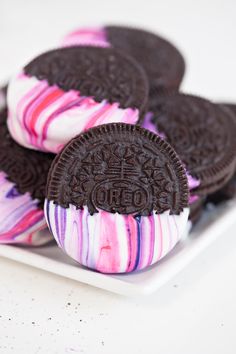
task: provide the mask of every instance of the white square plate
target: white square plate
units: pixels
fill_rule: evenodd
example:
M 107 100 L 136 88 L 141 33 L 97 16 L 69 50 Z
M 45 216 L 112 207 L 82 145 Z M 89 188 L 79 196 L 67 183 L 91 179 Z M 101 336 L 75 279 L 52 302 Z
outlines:
M 87 269 L 79 265 L 63 253 L 55 244 L 36 248 L 26 248 L 4 245 L 0 245 L 0 256 L 8 258 L 52 273 L 116 293 L 128 296 L 146 295 L 154 292 L 159 288 L 166 283 L 185 267 L 200 253 L 220 236 L 225 234 L 225 231 L 234 224 L 236 225 L 236 200 L 232 201 L 206 211 L 200 221 L 191 233 L 175 247 L 173 251 L 160 262 L 146 270 L 124 275 L 105 275 Z

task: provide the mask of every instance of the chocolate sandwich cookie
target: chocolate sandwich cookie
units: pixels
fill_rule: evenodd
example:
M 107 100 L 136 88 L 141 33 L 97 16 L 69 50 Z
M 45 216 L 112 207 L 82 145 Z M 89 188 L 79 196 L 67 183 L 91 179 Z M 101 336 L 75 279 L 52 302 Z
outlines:
M 208 196 L 207 201 L 212 203 L 217 204 L 236 197 L 236 170 L 233 176 L 227 184 L 222 187 L 219 191 Z M 226 108 L 224 109 L 230 109 L 233 113 L 235 117 L 235 121 L 236 119 L 236 104 L 224 104 L 222 105 Z M 236 129 L 235 131 L 235 138 L 236 136 Z
M 93 128 L 73 139 L 54 160 L 48 176 L 47 191 L 47 198 L 45 202 L 45 215 L 50 229 L 59 246 L 69 255 L 80 263 L 88 267 L 102 272 L 111 273 L 129 272 L 144 268 L 156 262 L 171 250 L 184 233 L 188 217 L 188 185 L 185 171 L 178 156 L 169 144 L 154 134 L 138 126 L 115 123 Z
M 164 97 L 157 97 L 155 107 L 153 107 L 153 114 L 149 116 L 144 125 L 146 127 L 151 124 L 160 135 L 173 146 L 184 164 L 189 177 L 194 183 L 191 189 L 191 195 L 196 195 L 205 196 L 218 190 L 228 182 L 235 172 L 236 156 L 235 121 L 230 111 L 221 106 L 212 103 L 202 98 L 189 95 L 179 94 L 174 94 Z
M 6 109 L 0 112 L 0 243 L 14 243 L 32 245 L 40 245 L 46 243 L 51 239 L 48 234 L 39 234 L 37 232 L 47 227 L 42 207 L 44 203 L 47 174 L 53 159 L 55 155 L 51 155 L 23 148 L 19 145 L 11 138 L 6 125 L 7 111 Z
M 19 144 L 33 149 L 57 153 L 72 138 L 78 134 L 94 126 L 112 122 L 123 122 L 134 124 L 138 122 L 145 112 L 148 98 L 148 82 L 144 71 L 134 59 L 112 48 L 70 47 L 50 51 L 39 56 L 32 61 L 15 77 L 11 80 L 8 89 L 8 105 L 9 109 L 8 124 L 11 135 Z
M 106 26 L 99 28 L 84 28 L 76 30 L 68 34 L 64 39 L 62 45 L 66 46 L 73 45 L 81 45 L 85 44 L 93 46 L 113 47 L 128 54 L 137 60 L 144 69 L 148 78 L 150 86 L 150 94 L 149 101 L 151 105 L 157 94 L 161 94 L 167 90 L 172 90 L 177 91 L 184 75 L 185 69 L 185 63 L 183 57 L 178 50 L 168 41 L 153 33 L 141 29 L 118 26 Z

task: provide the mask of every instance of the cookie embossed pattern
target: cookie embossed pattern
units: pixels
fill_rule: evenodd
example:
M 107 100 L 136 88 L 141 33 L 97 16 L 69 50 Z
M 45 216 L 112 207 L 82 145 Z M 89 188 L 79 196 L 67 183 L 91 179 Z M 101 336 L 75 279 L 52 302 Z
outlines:
M 86 190 L 86 194 L 90 193 L 89 211 L 92 215 L 99 208 L 109 212 L 122 214 L 139 213 L 147 207 L 149 196 L 149 192 L 140 182 L 137 169 L 136 160 L 134 154 L 135 149 L 141 151 L 139 145 L 122 144 L 110 143 L 106 146 L 102 145 L 100 146 L 95 143 L 96 149 L 92 149 L 82 160 L 80 164 L 80 168 L 78 168 L 78 160 L 71 169 L 72 177 L 70 184 L 74 196 L 73 201 L 78 206 L 78 201 L 83 194 L 83 191 Z M 79 181 L 83 181 L 81 185 Z M 82 198 L 86 198 L 85 194 Z

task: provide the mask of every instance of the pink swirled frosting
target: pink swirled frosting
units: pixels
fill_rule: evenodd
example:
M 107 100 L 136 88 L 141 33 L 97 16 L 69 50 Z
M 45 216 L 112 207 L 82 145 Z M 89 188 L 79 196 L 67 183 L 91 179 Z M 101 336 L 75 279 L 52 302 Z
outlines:
M 6 174 L 0 171 L 0 243 L 9 244 L 41 245 L 46 243 L 52 239 L 48 233 L 40 232 L 45 229 L 47 225 L 45 220 L 43 210 L 38 208 L 38 200 L 32 200 L 30 193 L 20 194 L 13 183 L 7 180 Z
M 187 224 L 189 209 L 187 208 L 178 215 L 170 215 L 168 210 L 160 215 L 153 213 L 147 217 L 136 217 L 129 215 L 114 214 L 101 210 L 94 215 L 90 215 L 86 206 L 81 210 L 72 205 L 67 209 L 57 205 L 52 201 L 45 200 L 45 216 L 50 230 L 59 245 L 68 255 L 81 264 L 92 269 L 105 273 L 125 273 L 143 269 L 157 262 L 170 252 L 184 234 Z
M 7 98 L 9 111 L 7 121 L 9 130 L 14 140 L 23 146 L 30 148 L 49 152 L 58 153 L 68 141 L 78 134 L 92 127 L 103 124 L 114 122 L 122 122 L 131 124 L 135 124 L 139 117 L 139 113 L 138 109 L 127 108 L 125 109 L 119 108 L 119 103 L 109 103 L 105 100 L 96 103 L 92 97 L 85 97 L 80 95 L 79 91 L 72 90 L 65 92 L 55 85 L 49 86 L 46 80 L 39 81 L 38 79 L 20 73 L 11 80 L 9 85 Z
M 99 27 L 95 28 L 90 27 L 88 28 L 79 29 L 69 33 L 63 40 L 61 44 L 63 46 L 83 45 L 87 45 L 105 47 L 109 47 L 110 45 L 106 37 L 106 33 L 105 29 Z

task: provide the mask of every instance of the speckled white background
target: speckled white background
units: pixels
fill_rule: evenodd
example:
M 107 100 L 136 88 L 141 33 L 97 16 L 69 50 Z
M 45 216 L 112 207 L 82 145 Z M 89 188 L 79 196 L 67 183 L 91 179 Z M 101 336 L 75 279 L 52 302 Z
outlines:
M 202 353 L 223 354 L 235 354 L 236 350 L 235 329 L 236 325 L 236 243 L 235 230 L 231 229 L 172 281 L 151 297 L 139 299 L 129 299 L 109 293 L 0 258 L 0 353 L 46 353 L 127 354 L 197 354 Z M 235 46 L 236 28 L 236 4 L 234 0 L 178 0 L 150 0 L 145 2 L 128 0 L 111 1 L 71 0 L 66 1 L 0 0 L 0 81 L 6 80 L 20 65 L 25 63 L 36 54 L 47 48 L 54 47 L 65 32 L 77 26 L 93 23 L 97 24 L 105 22 L 128 23 L 147 27 L 161 33 L 176 42 L 185 55 L 188 63 L 188 69 L 183 88 L 188 91 L 204 95 L 213 99 L 236 99 L 235 81 L 236 77 L 236 50 Z

